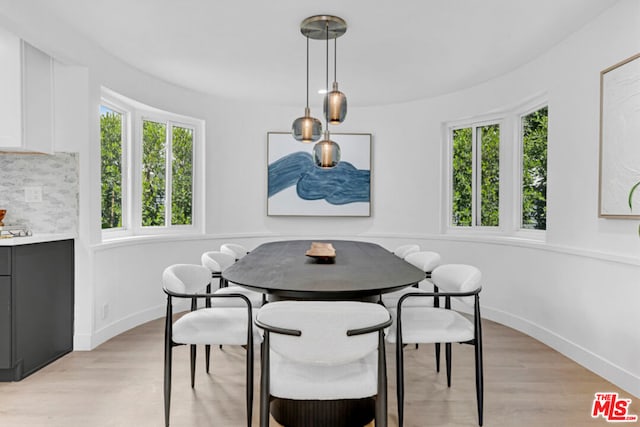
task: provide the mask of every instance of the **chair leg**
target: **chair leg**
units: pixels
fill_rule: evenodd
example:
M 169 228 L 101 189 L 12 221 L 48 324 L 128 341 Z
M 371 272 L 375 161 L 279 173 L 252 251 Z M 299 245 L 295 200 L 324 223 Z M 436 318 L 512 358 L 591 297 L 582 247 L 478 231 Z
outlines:
M 375 412 L 375 427 L 387 427 L 387 384 L 386 361 L 386 353 L 385 349 L 384 332 L 379 330 L 378 353 L 378 369 L 377 373 L 378 379 Z
M 447 377 L 447 386 L 450 387 L 451 385 L 451 372 L 452 350 L 452 344 L 450 343 L 446 343 L 445 346 L 445 357 L 446 361 Z
M 269 333 L 265 332 L 261 349 L 261 380 L 260 403 L 260 427 L 269 427 L 270 399 L 270 387 L 269 374 L 270 376 L 269 367 Z
M 403 359 L 403 347 L 400 339 L 396 343 L 396 366 L 397 398 L 398 424 L 399 427 L 403 427 L 403 414 L 404 392 L 404 382 Z
M 190 363 L 191 383 L 191 387 L 194 388 L 195 380 L 195 373 L 196 349 L 196 345 L 190 345 Z
M 252 343 L 247 344 L 246 357 L 246 404 L 247 418 L 247 427 L 251 427 L 252 420 L 253 398 L 254 390 L 253 392 L 254 372 L 254 362 L 253 347 Z
M 440 348 L 440 343 L 435 343 L 435 351 L 436 367 L 436 371 L 439 372 L 440 372 L 440 352 L 441 346 Z
M 172 347 L 171 343 L 167 340 L 165 340 L 164 368 L 164 405 L 165 423 L 165 427 L 169 427 L 170 413 L 171 387 L 172 356 Z
M 482 352 L 482 348 L 481 344 L 476 343 L 475 348 L 476 382 L 476 389 L 477 401 L 478 413 L 479 425 L 482 426 L 483 424 L 483 369 Z
M 211 345 L 207 344 L 205 347 L 205 361 L 206 373 L 208 374 L 210 371 L 210 359 L 211 349 Z

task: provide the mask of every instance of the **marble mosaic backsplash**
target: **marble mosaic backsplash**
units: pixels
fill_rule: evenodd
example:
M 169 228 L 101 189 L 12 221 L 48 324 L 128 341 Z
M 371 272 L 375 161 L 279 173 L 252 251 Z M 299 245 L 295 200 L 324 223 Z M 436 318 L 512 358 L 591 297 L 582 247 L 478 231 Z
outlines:
M 5 225 L 25 225 L 31 229 L 34 234 L 41 233 L 76 233 L 78 221 L 78 196 L 79 192 L 78 175 L 78 162 L 77 153 L 57 153 L 53 155 L 27 154 L 0 154 L 0 209 L 6 209 L 7 213 L 3 221 Z M 42 200 L 26 202 L 25 191 L 27 187 L 33 189 L 42 188 Z

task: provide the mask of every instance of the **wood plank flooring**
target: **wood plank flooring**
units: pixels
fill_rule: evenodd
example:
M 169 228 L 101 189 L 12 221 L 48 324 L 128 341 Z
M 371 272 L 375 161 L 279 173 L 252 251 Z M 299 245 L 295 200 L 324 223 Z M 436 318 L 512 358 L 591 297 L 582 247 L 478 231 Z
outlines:
M 13 427 L 130 427 L 163 426 L 162 378 L 163 374 L 163 319 L 158 319 L 121 334 L 91 352 L 74 352 L 19 382 L 0 384 L 0 426 Z M 527 427 L 608 425 L 603 418 L 592 419 L 590 414 L 595 392 L 613 391 L 632 399 L 631 413 L 640 415 L 640 401 L 546 346 L 514 330 L 485 320 L 484 328 L 485 394 L 485 426 L 520 426 Z M 188 349 L 182 345 L 174 350 L 174 362 L 171 425 L 175 427 L 245 426 L 244 393 L 244 350 L 240 347 L 215 348 L 212 352 L 212 371 L 208 376 L 204 372 L 204 350 L 199 348 L 195 390 L 189 387 Z M 452 387 L 447 389 L 445 372 L 436 373 L 433 346 L 423 345 L 419 349 L 405 348 L 406 379 L 405 426 L 477 426 L 472 346 L 454 345 Z M 395 357 L 393 347 L 387 346 L 389 381 L 389 426 L 397 426 L 395 391 Z M 253 425 L 258 426 L 259 362 L 256 350 L 255 391 Z

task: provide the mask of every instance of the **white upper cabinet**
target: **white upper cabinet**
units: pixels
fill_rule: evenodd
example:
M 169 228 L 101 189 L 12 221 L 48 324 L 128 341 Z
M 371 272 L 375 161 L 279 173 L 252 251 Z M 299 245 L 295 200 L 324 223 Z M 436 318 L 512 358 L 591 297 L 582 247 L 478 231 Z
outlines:
M 15 35 L 0 28 L 0 92 L 0 151 L 15 151 L 53 153 L 53 61 L 51 57 L 23 41 Z
M 22 147 L 22 83 L 21 71 L 22 67 L 21 40 L 16 36 L 0 28 L 0 60 L 2 65 L 0 69 L 0 148 L 18 148 Z

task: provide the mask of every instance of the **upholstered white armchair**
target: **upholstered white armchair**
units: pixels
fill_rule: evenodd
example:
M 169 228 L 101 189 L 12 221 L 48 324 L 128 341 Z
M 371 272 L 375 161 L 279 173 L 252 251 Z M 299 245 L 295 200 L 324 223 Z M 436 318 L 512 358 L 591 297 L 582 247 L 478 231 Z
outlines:
M 250 252 L 243 246 L 239 244 L 231 243 L 226 243 L 221 245 L 220 251 L 226 254 L 230 255 L 234 257 L 236 261 L 239 260 Z
M 376 396 L 375 423 L 377 427 L 385 427 L 387 422 L 386 367 L 385 360 L 384 329 L 391 324 L 390 314 L 383 306 L 373 303 L 342 301 L 281 301 L 267 304 L 260 309 L 256 317 L 256 325 L 264 331 L 261 363 L 260 422 L 261 427 L 268 427 L 270 402 L 272 397 L 299 400 L 331 400 L 365 398 Z
M 404 382 L 403 345 L 409 343 L 446 343 L 445 348 L 447 372 L 447 385 L 451 386 L 451 343 L 456 342 L 474 345 L 475 353 L 476 391 L 479 426 L 483 424 L 483 375 L 482 352 L 482 336 L 479 300 L 481 273 L 476 267 L 461 264 L 446 264 L 433 269 L 431 279 L 440 292 L 422 292 L 408 293 L 401 297 L 395 310 L 395 328 L 391 328 L 388 337 L 388 341 L 396 344 L 397 391 L 399 426 L 403 425 Z M 405 303 L 412 299 L 423 298 L 430 298 L 436 296 L 445 299 L 445 307 L 431 307 L 409 306 Z M 456 299 L 465 304 L 471 303 L 472 309 L 471 319 L 459 312 L 451 309 L 451 299 Z
M 395 248 L 392 252 L 392 253 L 400 258 L 404 259 L 406 256 L 412 253 L 420 251 L 420 246 L 416 244 L 405 244 L 407 245 L 402 245 Z
M 163 289 L 167 296 L 167 305 L 165 323 L 164 391 L 165 426 L 169 427 L 170 415 L 172 357 L 173 348 L 180 345 L 190 345 L 191 379 L 191 387 L 194 388 L 195 371 L 196 345 L 241 345 L 246 347 L 246 398 L 247 426 L 251 427 L 253 395 L 253 346 L 254 336 L 252 307 L 248 298 L 241 294 L 233 294 L 217 295 L 213 293 L 206 293 L 206 288 L 211 280 L 211 271 L 202 265 L 176 264 L 166 268 L 163 273 Z M 197 299 L 210 299 L 234 298 L 244 302 L 244 307 L 216 307 L 198 308 Z M 173 323 L 173 302 L 175 298 L 191 299 L 191 310 Z

